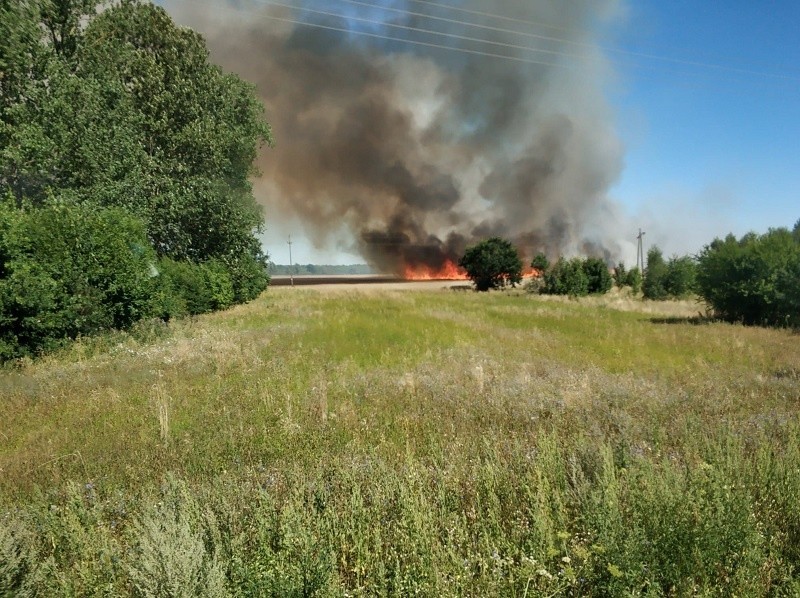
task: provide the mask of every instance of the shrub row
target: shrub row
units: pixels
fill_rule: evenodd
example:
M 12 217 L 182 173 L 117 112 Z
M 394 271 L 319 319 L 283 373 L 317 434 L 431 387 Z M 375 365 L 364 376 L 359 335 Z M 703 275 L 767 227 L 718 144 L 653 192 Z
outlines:
M 200 314 L 252 299 L 266 287 L 268 279 L 264 265 L 255 258 L 224 261 L 216 258 L 201 264 L 158 259 L 147 237 L 142 221 L 120 208 L 102 208 L 54 202 L 43 207 L 19 209 L 11 199 L 0 203 L 0 361 L 37 354 L 54 349 L 68 340 L 110 329 L 126 330 L 139 320 L 156 317 L 167 320 L 172 317 Z
M 551 267 L 544 272 L 542 292 L 548 294 L 578 296 L 584 296 L 590 294 L 604 294 L 611 289 L 613 282 L 607 265 L 602 259 L 591 257 L 583 259 L 575 258 L 568 260 L 562 257 Z

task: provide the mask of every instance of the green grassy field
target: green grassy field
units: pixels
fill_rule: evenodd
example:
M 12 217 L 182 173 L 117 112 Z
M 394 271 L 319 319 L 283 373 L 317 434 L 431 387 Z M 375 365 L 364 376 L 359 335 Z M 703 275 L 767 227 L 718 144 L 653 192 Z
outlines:
M 328 292 L 285 288 L 271 290 L 254 303 L 200 318 L 80 342 L 59 354 L 0 373 L 0 595 L 287 596 L 460 595 L 555 596 L 800 596 L 800 338 L 796 333 L 687 320 L 699 310 L 689 303 L 645 304 L 625 298 L 566 301 L 515 293 L 361 290 Z

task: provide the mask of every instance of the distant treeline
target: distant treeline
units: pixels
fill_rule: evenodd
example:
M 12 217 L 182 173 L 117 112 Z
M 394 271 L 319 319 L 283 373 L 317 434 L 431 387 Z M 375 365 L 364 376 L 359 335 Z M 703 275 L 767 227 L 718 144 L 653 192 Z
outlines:
M 538 254 L 530 265 L 542 274 L 527 285 L 529 292 L 575 296 L 607 293 L 614 283 L 619 287 L 629 287 L 636 296 L 641 292 L 644 299 L 663 300 L 695 296 L 704 301 L 710 313 L 723 320 L 752 325 L 800 327 L 800 220 L 790 230 L 784 227 L 771 229 L 763 234 L 749 233 L 738 239 L 731 234 L 722 239 L 716 238 L 696 255 L 673 256 L 665 261 L 662 251 L 655 245 L 647 251 L 647 266 L 642 274 L 637 267 L 629 270 L 620 262 L 610 272 L 606 264 L 598 258 L 561 258 L 552 266 L 543 254 Z
M 366 275 L 375 274 L 375 272 L 369 265 L 363 264 L 335 265 L 295 264 L 291 266 L 269 263 L 269 275 L 280 276 L 294 275 L 298 276 L 307 275 Z

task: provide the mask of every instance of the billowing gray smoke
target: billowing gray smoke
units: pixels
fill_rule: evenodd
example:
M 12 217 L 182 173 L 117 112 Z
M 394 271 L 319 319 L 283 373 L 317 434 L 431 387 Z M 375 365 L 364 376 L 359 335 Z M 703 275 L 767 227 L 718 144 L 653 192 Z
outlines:
M 294 215 L 307 226 L 307 234 L 322 246 L 344 230 L 349 231 L 356 249 L 373 265 L 390 273 L 421 265 L 437 269 L 447 260 L 457 260 L 467 244 L 494 234 L 514 240 L 525 255 L 545 250 L 549 255 L 593 253 L 610 258 L 618 252 L 607 229 L 615 211 L 605 194 L 621 169 L 621 151 L 602 89 L 610 74 L 592 35 L 615 10 L 617 0 L 446 0 L 463 11 L 441 8 L 445 1 L 391 0 L 283 0 L 280 7 L 270 2 L 191 2 L 175 0 L 166 4 L 178 21 L 196 27 L 206 35 L 215 61 L 258 85 L 276 136 L 276 148 L 265 152 L 260 168 L 264 177 L 255 184 L 258 198 L 268 206 L 269 218 Z M 450 50 L 393 41 L 386 37 L 405 38 L 459 49 Z M 449 33 L 444 37 L 393 27 L 388 23 Z M 288 21 L 312 22 L 332 29 L 302 25 Z M 496 42 L 492 45 L 470 41 L 467 37 Z M 357 35 L 354 31 L 366 31 L 380 37 Z M 379 4 L 391 11 L 368 8 Z M 515 21 L 488 16 L 511 16 Z M 319 13 L 347 15 L 347 19 Z

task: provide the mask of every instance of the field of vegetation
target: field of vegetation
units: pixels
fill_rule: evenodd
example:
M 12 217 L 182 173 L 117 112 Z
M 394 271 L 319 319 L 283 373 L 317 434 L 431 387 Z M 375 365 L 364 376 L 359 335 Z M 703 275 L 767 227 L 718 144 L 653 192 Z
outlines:
M 283 596 L 462 595 L 553 596 L 797 596 L 800 590 L 800 347 L 796 332 L 704 322 L 691 302 L 646 303 L 612 296 L 574 300 L 509 292 L 350 290 L 335 292 L 274 288 L 250 304 L 165 325 L 141 324 L 128 333 L 83 340 L 60 353 L 0 370 L 0 595 Z

